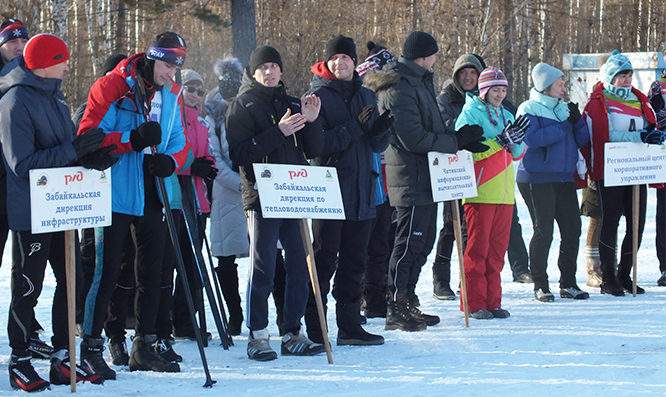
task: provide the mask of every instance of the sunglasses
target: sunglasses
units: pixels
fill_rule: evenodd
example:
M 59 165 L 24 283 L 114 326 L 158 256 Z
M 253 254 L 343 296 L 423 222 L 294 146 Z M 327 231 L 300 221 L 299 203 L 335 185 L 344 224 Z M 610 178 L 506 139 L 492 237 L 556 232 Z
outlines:
M 202 89 L 197 89 L 196 87 L 192 86 L 186 86 L 187 91 L 190 93 L 194 93 L 196 92 L 199 97 L 202 97 L 205 93 L 206 92 Z

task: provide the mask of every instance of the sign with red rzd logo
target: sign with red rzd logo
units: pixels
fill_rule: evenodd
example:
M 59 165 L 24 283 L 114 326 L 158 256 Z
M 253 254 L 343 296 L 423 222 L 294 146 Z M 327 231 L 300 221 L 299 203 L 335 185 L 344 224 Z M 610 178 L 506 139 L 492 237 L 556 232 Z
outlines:
M 110 168 L 102 172 L 81 167 L 63 167 L 61 168 L 35 169 L 30 171 L 31 230 L 33 234 L 55 232 L 85 228 L 107 226 L 111 224 L 111 175 Z
M 336 167 L 322 167 L 295 165 L 257 163 L 253 165 L 256 181 L 256 188 L 258 188 L 263 218 L 281 218 L 300 219 L 304 218 L 317 219 L 345 219 L 344 208 L 342 201 Z

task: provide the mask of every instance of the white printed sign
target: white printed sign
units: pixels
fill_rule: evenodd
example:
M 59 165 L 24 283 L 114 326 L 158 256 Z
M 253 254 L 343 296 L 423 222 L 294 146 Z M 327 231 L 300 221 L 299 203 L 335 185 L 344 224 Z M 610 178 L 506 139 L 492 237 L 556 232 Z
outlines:
M 109 169 L 102 171 L 93 170 L 82 167 L 63 167 L 59 168 L 37 169 L 30 170 L 29 178 L 30 182 L 31 224 L 32 233 L 36 234 L 85 228 L 107 226 L 111 224 L 111 173 Z
M 337 174 L 337 170 L 333 167 L 321 167 L 297 165 L 273 164 L 258 163 L 253 165 L 256 181 L 256 186 L 259 192 L 262 214 L 266 218 L 283 218 L 300 219 L 304 218 L 317 219 L 346 219 Z
M 666 182 L 666 147 L 663 145 L 650 145 L 643 143 L 617 142 L 610 142 L 605 144 L 604 172 L 604 182 L 605 186 L 619 186 L 649 184 Z
M 461 150 L 454 154 L 450 154 L 435 152 L 429 152 L 428 156 L 431 186 L 434 202 L 447 201 L 477 196 L 476 182 L 475 175 L 473 157 L 471 153 L 465 150 Z

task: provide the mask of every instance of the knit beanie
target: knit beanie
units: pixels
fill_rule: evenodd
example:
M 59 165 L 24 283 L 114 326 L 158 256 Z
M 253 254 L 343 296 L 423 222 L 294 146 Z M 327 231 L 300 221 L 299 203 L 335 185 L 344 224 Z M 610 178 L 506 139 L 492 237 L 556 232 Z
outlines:
M 183 38 L 176 33 L 167 31 L 158 35 L 153 41 L 146 52 L 146 58 L 150 60 L 159 60 L 174 66 L 181 67 L 184 63 L 186 56 L 186 49 L 187 47 Z
M 214 71 L 218 78 L 218 84 L 219 92 L 223 99 L 227 100 L 236 96 L 241 85 L 242 81 L 242 75 L 243 71 L 242 66 L 238 59 L 234 57 L 227 56 L 223 59 L 218 59 L 214 65 Z
M 402 54 L 406 59 L 413 60 L 419 58 L 431 56 L 439 51 L 437 42 L 433 36 L 423 31 L 415 31 L 410 33 L 403 44 Z
M 203 87 L 204 81 L 201 75 L 195 71 L 191 69 L 185 69 L 181 71 L 181 81 L 182 85 L 185 85 L 190 82 L 196 81 L 200 82 Z
M 69 59 L 69 54 L 67 44 L 60 38 L 52 34 L 48 34 L 44 33 L 33 36 L 27 43 L 23 52 L 25 63 L 27 68 L 33 70 L 47 68 L 65 62 Z
M 356 67 L 356 71 L 361 77 L 370 70 L 375 69 L 380 69 L 388 64 L 396 61 L 396 58 L 390 53 L 386 47 L 380 45 L 376 45 L 373 41 L 368 41 L 367 45 L 368 51 L 365 61 Z
M 357 63 L 357 59 L 356 46 L 352 38 L 347 37 L 340 35 L 326 42 L 325 54 L 327 62 L 334 54 L 344 54 L 349 56 L 353 61 L 355 66 Z
M 25 25 L 19 20 L 12 19 L 8 19 L 3 22 L 0 26 L 0 47 L 5 43 L 9 41 L 14 39 L 21 38 L 28 40 L 29 38 L 29 33 Z
M 501 70 L 497 68 L 493 67 L 486 67 L 480 75 L 478 80 L 479 94 L 480 98 L 484 99 L 489 89 L 495 86 L 503 86 L 508 87 L 508 82 L 505 76 Z
M 624 55 L 623 55 L 616 50 L 614 50 L 611 55 L 602 66 L 600 71 L 605 83 L 611 84 L 615 76 L 619 73 L 623 71 L 633 71 L 632 65 L 629 59 Z
M 266 45 L 257 48 L 251 53 L 249 66 L 250 74 L 253 75 L 257 68 L 262 64 L 271 62 L 275 63 L 279 66 L 281 71 L 283 71 L 282 59 L 278 51 L 274 48 L 270 46 Z
M 535 89 L 540 92 L 542 92 L 552 85 L 555 81 L 564 76 L 563 72 L 556 68 L 545 63 L 539 63 L 532 69 L 531 75 Z
M 128 57 L 124 54 L 116 54 L 109 56 L 105 61 L 102 68 L 102 76 L 106 75 L 108 73 L 114 69 L 121 61 L 127 58 Z

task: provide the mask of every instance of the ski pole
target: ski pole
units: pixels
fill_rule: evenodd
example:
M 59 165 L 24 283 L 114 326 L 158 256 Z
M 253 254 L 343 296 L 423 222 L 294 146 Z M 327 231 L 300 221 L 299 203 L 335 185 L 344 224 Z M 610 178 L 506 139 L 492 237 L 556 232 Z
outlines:
M 200 277 L 203 283 L 207 298 L 209 302 L 215 323 L 223 346 L 226 351 L 229 347 L 229 343 L 227 339 L 227 331 L 221 319 L 221 313 L 214 296 L 203 258 L 200 245 L 197 237 L 198 233 L 196 219 L 197 214 L 193 207 L 194 203 L 193 192 L 189 183 L 184 183 L 181 187 L 183 213 L 186 227 L 193 251 Z M 183 180 L 187 180 L 188 177 L 182 176 Z

